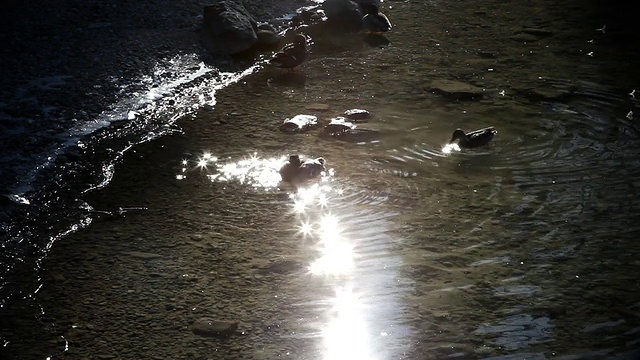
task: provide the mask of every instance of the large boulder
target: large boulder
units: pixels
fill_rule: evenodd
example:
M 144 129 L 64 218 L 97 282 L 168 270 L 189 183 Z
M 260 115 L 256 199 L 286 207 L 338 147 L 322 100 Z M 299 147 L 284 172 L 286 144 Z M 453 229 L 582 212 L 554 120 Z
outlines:
M 360 31 L 363 27 L 362 22 L 362 18 L 364 15 L 359 4 L 351 0 L 326 0 L 322 5 L 324 11 L 327 18 L 327 21 L 332 28 L 344 31 Z
M 213 54 L 217 54 L 228 55 L 240 53 L 249 49 L 257 43 L 258 39 L 256 32 L 257 28 L 256 22 L 243 5 L 241 0 L 221 0 L 213 4 L 204 7 L 203 24 L 201 38 L 203 44 L 208 51 Z

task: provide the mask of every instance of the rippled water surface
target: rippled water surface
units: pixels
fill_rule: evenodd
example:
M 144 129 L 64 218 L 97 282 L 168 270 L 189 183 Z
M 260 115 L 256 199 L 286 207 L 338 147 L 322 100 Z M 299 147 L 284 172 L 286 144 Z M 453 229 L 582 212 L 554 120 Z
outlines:
M 54 244 L 44 265 L 42 289 L 24 304 L 4 339 L 11 354 L 58 355 L 73 358 L 275 359 L 440 359 L 444 358 L 545 359 L 637 358 L 640 354 L 640 298 L 637 292 L 640 168 L 637 118 L 640 113 L 633 91 L 640 81 L 634 59 L 638 55 L 624 10 L 600 7 L 599 3 L 537 1 L 525 6 L 504 2 L 385 1 L 384 10 L 395 24 L 387 46 L 370 46 L 361 35 L 346 36 L 308 29 L 314 40 L 312 57 L 293 73 L 266 67 L 219 92 L 215 106 L 199 107 L 196 118 L 177 121 L 184 132 L 140 145 L 119 163 L 107 188 L 85 195 L 97 214 L 92 225 Z M 332 139 L 319 136 L 319 130 L 289 135 L 278 130 L 284 119 L 310 113 L 324 122 L 350 108 L 365 108 L 373 115 L 358 136 Z M 329 168 L 320 180 L 297 187 L 280 183 L 277 169 L 290 153 L 326 158 Z M 492 125 L 499 131 L 491 145 L 474 150 L 442 152 L 455 128 L 470 130 Z M 204 317 L 240 322 L 237 333 L 227 339 L 199 337 L 190 330 L 191 323 Z M 436 81 L 453 80 L 481 89 L 474 99 L 438 95 Z M 36 335 L 28 338 L 22 331 L 35 328 Z

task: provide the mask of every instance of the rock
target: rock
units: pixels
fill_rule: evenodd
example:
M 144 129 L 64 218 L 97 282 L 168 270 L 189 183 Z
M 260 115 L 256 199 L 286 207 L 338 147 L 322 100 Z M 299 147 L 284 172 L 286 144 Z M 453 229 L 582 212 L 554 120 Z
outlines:
M 449 80 L 441 79 L 439 80 L 434 80 L 429 87 L 429 91 L 448 97 L 470 100 L 480 100 L 483 96 L 483 90 L 480 88 L 469 84 L 454 80 Z
M 122 252 L 122 254 L 127 255 L 132 257 L 146 260 L 159 258 L 163 256 L 162 255 L 151 253 L 135 251 L 129 251 L 127 252 Z
M 572 91 L 568 89 L 558 88 L 535 88 L 528 91 L 527 95 L 536 99 L 540 99 L 548 101 L 559 101 L 572 95 Z
M 321 134 L 321 137 L 329 137 L 345 141 L 358 143 L 378 140 L 379 136 L 379 131 L 368 129 L 358 129 L 355 124 L 342 117 L 332 118 L 330 123 L 326 125 Z
M 520 33 L 510 37 L 510 39 L 519 42 L 527 43 L 530 42 L 535 42 L 539 40 L 539 37 L 535 35 L 527 33 Z
M 304 107 L 308 110 L 313 111 L 328 111 L 330 108 L 331 107 L 327 104 L 317 103 L 313 103 L 306 106 Z
M 304 9 L 298 11 L 296 15 L 293 16 L 290 22 L 290 27 L 296 27 L 304 25 L 310 25 L 317 22 L 324 20 L 324 14 L 320 11 L 318 6 L 316 7 L 312 7 Z
M 191 326 L 191 330 L 194 334 L 206 337 L 226 337 L 231 335 L 237 330 L 238 326 L 238 322 L 224 321 L 206 317 L 196 320 Z
M 330 27 L 335 30 L 339 30 L 348 32 L 361 30 L 363 28 L 362 21 L 363 13 L 360 6 L 355 2 L 351 0 L 326 0 L 322 5 L 324 11 L 327 18 L 327 22 Z
M 301 114 L 297 115 L 290 119 L 289 118 L 285 119 L 283 123 L 280 127 L 281 130 L 285 132 L 302 132 L 314 127 L 318 125 L 318 118 L 313 115 L 305 115 Z
M 343 117 L 338 117 L 331 119 L 330 123 L 324 127 L 323 132 L 324 135 L 334 135 L 348 131 L 356 128 L 356 125 L 349 121 Z
M 361 109 L 349 109 L 344 112 L 344 117 L 350 120 L 357 122 L 366 122 L 371 116 L 371 115 L 367 110 Z
M 53 275 L 52 276 L 52 280 L 56 282 L 64 282 L 66 281 L 66 277 L 64 275 L 60 274 L 55 274 Z
M 198 276 L 194 274 L 183 274 L 179 277 L 182 281 L 191 282 L 198 282 L 199 280 Z
M 553 35 L 553 32 L 549 30 L 545 29 L 537 28 L 525 28 L 520 32 L 524 33 L 540 37 L 548 37 Z
M 272 47 L 276 47 L 280 42 L 280 38 L 277 33 L 266 30 L 258 30 L 256 33 L 258 41 L 256 45 L 260 47 L 266 47 L 264 48 Z
M 227 55 L 236 54 L 248 50 L 258 42 L 258 38 L 256 32 L 257 28 L 257 24 L 243 5 L 241 1 L 225 0 L 221 0 L 211 5 L 205 6 L 204 11 L 201 39 L 204 46 L 210 53 Z
M 257 25 L 257 29 L 256 33 L 257 37 L 257 42 L 256 46 L 263 48 L 270 48 L 275 47 L 280 44 L 281 39 L 276 30 L 273 26 L 268 23 L 261 23 Z
M 263 267 L 258 272 L 262 274 L 275 273 L 281 274 L 291 273 L 301 269 L 303 267 L 301 263 L 297 261 L 293 260 L 280 260 L 275 262 L 274 262 Z

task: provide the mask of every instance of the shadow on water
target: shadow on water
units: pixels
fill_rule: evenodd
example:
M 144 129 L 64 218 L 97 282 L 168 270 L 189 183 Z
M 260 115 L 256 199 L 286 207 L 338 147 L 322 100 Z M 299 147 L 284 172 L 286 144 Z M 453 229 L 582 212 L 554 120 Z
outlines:
M 520 7 L 507 3 L 389 2 L 387 13 L 396 25 L 382 48 L 351 37 L 326 35 L 316 37 L 313 55 L 296 73 L 265 68 L 219 94 L 216 105 L 178 123 L 184 132 L 142 146 L 123 163 L 110 188 L 89 196 L 95 208 L 143 206 L 150 211 L 109 220 L 101 219 L 51 250 L 45 284 L 39 296 L 48 314 L 42 321 L 56 329 L 43 335 L 17 340 L 16 350 L 61 348 L 50 334 L 67 339 L 76 353 L 121 353 L 136 359 L 173 353 L 175 358 L 199 358 L 216 352 L 228 358 L 367 359 L 438 359 L 448 357 L 496 359 L 580 359 L 636 356 L 639 350 L 640 302 L 634 286 L 640 265 L 637 246 L 640 176 L 638 128 L 632 112 L 637 112 L 637 101 L 631 93 L 639 75 L 626 64 L 624 76 L 609 67 L 637 54 L 637 48 L 624 48 L 624 54 L 614 53 L 615 25 L 599 32 L 591 22 L 589 5 L 546 1 Z M 314 114 L 323 122 L 352 108 L 366 108 L 373 116 L 364 127 L 377 135 L 364 141 L 333 141 L 322 137 L 320 128 L 293 135 L 278 131 L 283 120 L 297 114 Z M 329 169 L 320 180 L 296 187 L 281 183 L 276 170 L 289 153 L 326 157 Z M 443 149 L 455 128 L 475 129 L 493 125 L 499 132 L 489 146 L 446 154 Z M 202 339 L 188 331 L 195 319 L 212 317 L 236 320 L 240 330 L 229 339 Z M 462 82 L 463 90 L 437 89 L 439 80 Z M 474 96 L 452 97 L 435 95 L 458 90 Z M 146 337 L 136 335 L 156 324 Z M 131 336 L 123 327 L 136 328 Z

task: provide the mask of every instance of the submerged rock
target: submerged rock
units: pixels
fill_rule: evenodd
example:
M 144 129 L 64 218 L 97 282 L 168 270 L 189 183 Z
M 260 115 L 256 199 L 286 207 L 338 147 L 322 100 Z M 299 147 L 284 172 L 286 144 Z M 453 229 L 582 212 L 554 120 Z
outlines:
M 196 320 L 191 326 L 191 330 L 194 334 L 206 337 L 226 337 L 232 335 L 237 330 L 238 326 L 238 322 L 226 321 L 219 320 L 211 318 L 205 317 Z
M 343 117 L 332 118 L 330 123 L 324 127 L 321 137 L 328 137 L 351 142 L 361 142 L 377 140 L 379 133 L 378 131 L 369 129 L 362 129 L 356 128 L 356 125 Z
M 285 119 L 283 123 L 280 127 L 281 130 L 285 132 L 303 132 L 308 130 L 318 125 L 318 118 L 313 115 L 305 115 L 301 114 L 290 118 Z
M 258 272 L 262 274 L 267 274 L 272 273 L 283 274 L 292 273 L 300 270 L 303 268 L 303 264 L 297 261 L 293 260 L 280 260 L 269 264 L 259 269 Z
M 481 100 L 483 96 L 483 89 L 460 81 L 441 79 L 432 81 L 428 90 L 446 97 L 450 97 L 463 100 Z
M 221 0 L 213 4 L 204 7 L 203 25 L 202 30 L 201 39 L 204 46 L 208 51 L 214 54 L 223 54 L 227 55 L 236 54 L 248 50 L 257 43 L 258 39 L 256 32 L 257 26 L 255 21 L 240 1 L 225 0 Z
M 312 111 L 327 111 L 331 108 L 330 107 L 328 104 L 318 103 L 313 103 L 306 106 L 305 107 L 306 109 Z

